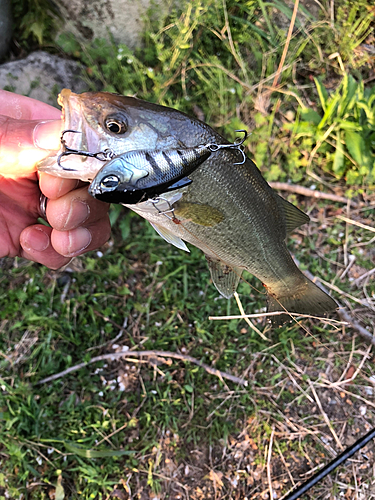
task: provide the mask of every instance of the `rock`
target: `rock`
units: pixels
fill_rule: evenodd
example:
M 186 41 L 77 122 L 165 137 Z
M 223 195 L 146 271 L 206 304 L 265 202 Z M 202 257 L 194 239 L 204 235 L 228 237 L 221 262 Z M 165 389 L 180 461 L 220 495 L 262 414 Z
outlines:
M 144 23 L 143 19 L 148 13 L 151 5 L 153 17 L 162 17 L 168 10 L 169 4 L 168 0 L 60 0 L 58 6 L 64 20 L 63 32 L 67 31 L 73 33 L 78 40 L 85 41 L 91 41 L 96 38 L 106 38 L 108 41 L 112 36 L 116 43 L 121 43 L 125 44 L 132 49 L 140 45 L 141 36 L 144 29 Z
M 0 41 L 0 60 L 4 57 L 8 49 L 9 44 L 11 39 L 12 31 L 12 25 L 11 4 L 11 0 L 0 0 L 0 34 L 1 32 Z
M 322 9 L 320 4 L 314 0 L 300 0 L 299 6 L 297 14 L 297 19 L 304 27 L 308 22 L 308 18 L 301 8 L 305 9 L 315 21 L 318 21 L 322 12 Z M 280 28 L 286 31 L 289 29 L 290 22 L 290 18 L 283 13 L 278 9 L 274 7 L 272 18 L 273 22 Z M 285 5 L 290 8 L 290 13 L 292 13 L 294 6 L 294 0 L 285 0 Z M 298 28 L 298 23 L 295 23 L 294 28 L 294 33 Z
M 31 97 L 51 105 L 57 107 L 57 96 L 63 87 L 67 87 L 77 93 L 80 93 L 88 90 L 88 86 L 84 81 L 82 76 L 83 72 L 81 67 L 78 63 L 41 51 L 36 51 L 24 59 L 13 61 L 0 65 L 0 88 Z

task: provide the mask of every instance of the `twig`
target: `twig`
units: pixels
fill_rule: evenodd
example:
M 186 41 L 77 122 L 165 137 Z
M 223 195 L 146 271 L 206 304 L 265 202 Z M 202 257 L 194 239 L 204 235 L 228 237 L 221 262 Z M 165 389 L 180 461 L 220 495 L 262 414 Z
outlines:
M 308 380 L 311 390 L 314 396 L 316 402 L 324 419 L 328 426 L 336 442 L 340 449 L 341 450 L 345 449 L 344 448 L 335 431 L 327 415 L 324 411 L 319 398 L 311 381 L 309 380 Z
M 167 351 L 149 350 L 147 351 L 128 351 L 124 352 L 100 355 L 93 358 L 90 361 L 81 363 L 71 367 L 63 371 L 43 379 L 35 385 L 39 385 L 56 380 L 68 374 L 90 365 L 90 364 L 105 360 L 109 360 L 113 361 L 117 359 L 134 357 L 135 358 L 139 358 L 144 356 L 153 357 L 164 357 L 178 359 L 183 361 L 190 362 L 202 368 L 210 374 L 223 379 L 227 379 L 242 386 L 247 386 L 248 382 L 243 379 L 219 370 L 210 366 L 191 356 Z
M 355 225 L 362 228 L 372 232 L 375 232 L 375 228 L 361 223 L 343 216 L 339 215 L 337 218 L 346 222 L 352 225 Z
M 218 316 L 209 316 L 209 320 L 230 320 L 235 319 L 256 318 L 271 317 L 286 314 L 285 311 L 276 311 L 272 312 L 269 312 L 240 315 Z M 288 312 L 291 318 L 305 318 L 316 319 L 334 324 L 341 325 L 347 325 L 347 322 L 340 321 L 333 319 L 328 319 L 324 317 L 316 316 L 311 315 L 298 313 Z
M 293 13 L 291 19 L 288 32 L 287 37 L 281 58 L 272 86 L 275 87 L 277 86 L 280 75 L 281 74 L 286 57 L 288 51 L 289 45 L 291 39 L 294 26 L 297 14 L 299 2 L 299 0 L 295 0 Z
M 336 300 L 339 306 L 337 313 L 341 320 L 347 323 L 349 323 L 352 328 L 361 336 L 369 342 L 375 346 L 375 329 L 373 334 L 372 334 L 358 323 L 340 303 Z M 328 293 L 326 288 L 321 284 L 321 280 L 313 275 L 309 271 L 305 270 L 304 273 L 308 278 L 316 284 L 326 293 Z M 297 259 L 294 258 L 295 262 L 299 264 Z
M 252 329 L 264 340 L 269 342 L 270 340 L 257 328 L 253 324 L 246 315 L 239 297 L 237 292 L 234 292 L 234 297 L 236 301 L 241 314 L 241 316 L 250 327 Z
M 369 332 L 366 328 L 363 327 L 355 320 L 349 315 L 348 311 L 341 307 L 337 310 L 338 314 L 342 320 L 348 322 L 355 331 L 361 336 L 369 342 L 374 345 L 375 345 L 375 336 Z
M 358 303 L 372 310 L 373 310 L 373 307 L 369 300 L 366 300 L 358 299 L 352 295 L 346 292 L 345 292 L 335 285 L 332 284 L 322 279 L 323 278 L 316 277 L 314 282 L 318 281 L 325 285 L 327 287 L 335 291 L 341 295 L 346 297 L 353 301 Z
M 375 273 L 375 268 L 373 268 L 373 269 L 367 272 L 360 276 L 355 280 L 355 284 L 358 286 L 360 281 L 361 281 L 366 278 L 370 277 L 371 275 Z
M 370 356 L 370 352 L 372 348 L 372 345 L 370 344 L 360 363 L 358 367 L 350 378 L 343 380 L 340 379 L 339 381 L 331 383 L 330 387 L 336 387 L 349 384 L 353 382 L 361 371 L 365 362 Z M 348 370 L 344 370 L 346 371 L 342 374 L 345 376 Z
M 274 428 L 272 428 L 269 445 L 267 461 L 267 474 L 270 497 L 271 500 L 274 498 L 271 477 L 271 465 L 272 449 L 274 433 Z
M 269 185 L 274 189 L 286 191 L 302 195 L 307 197 L 311 197 L 319 199 L 325 199 L 342 203 L 350 203 L 353 208 L 358 208 L 359 204 L 345 197 L 329 193 L 327 193 L 310 189 L 303 186 L 290 184 L 282 182 L 270 182 Z

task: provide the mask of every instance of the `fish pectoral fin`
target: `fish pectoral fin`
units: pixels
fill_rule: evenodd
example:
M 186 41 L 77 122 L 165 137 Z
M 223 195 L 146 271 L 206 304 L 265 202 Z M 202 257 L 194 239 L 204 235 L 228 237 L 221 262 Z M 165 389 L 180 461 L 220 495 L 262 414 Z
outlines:
M 231 267 L 219 260 L 211 257 L 207 255 L 205 255 L 209 268 L 211 275 L 212 280 L 215 286 L 221 295 L 228 299 L 232 297 L 237 288 L 242 273 L 242 269 L 235 267 Z
M 285 217 L 287 234 L 291 233 L 295 229 L 300 226 L 306 223 L 310 220 L 309 216 L 292 204 L 277 194 L 282 203 L 281 203 Z
M 183 220 L 186 219 L 196 224 L 207 227 L 212 227 L 224 220 L 224 214 L 219 210 L 206 204 L 195 203 L 183 201 L 181 201 L 174 205 L 174 213 L 178 218 Z
M 164 240 L 178 248 L 185 251 L 190 253 L 190 251 L 182 239 L 173 234 L 172 232 L 162 226 L 155 223 L 150 222 L 151 225 L 155 230 Z

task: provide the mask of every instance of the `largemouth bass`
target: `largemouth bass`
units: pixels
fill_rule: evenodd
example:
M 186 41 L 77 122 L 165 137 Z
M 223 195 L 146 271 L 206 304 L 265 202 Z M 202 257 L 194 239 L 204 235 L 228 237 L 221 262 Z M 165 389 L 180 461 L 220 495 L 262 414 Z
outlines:
M 191 243 L 202 250 L 206 257 L 214 284 L 222 295 L 229 298 L 237 288 L 242 273 L 244 269 L 262 281 L 268 293 L 268 310 L 321 315 L 337 308 L 335 301 L 304 276 L 295 264 L 286 246 L 285 241 L 288 233 L 309 220 L 308 216 L 274 192 L 267 183 L 254 163 L 248 158 L 241 165 L 238 150 L 223 149 L 203 162 L 189 177 L 192 183 L 179 189 L 162 194 L 158 203 L 150 200 L 138 204 L 125 205 L 149 221 L 165 240 L 187 251 L 186 242 Z M 68 134 L 70 148 L 94 153 L 110 149 L 116 156 L 133 150 L 164 150 L 193 148 L 203 144 L 227 144 L 226 140 L 207 125 L 176 110 L 133 98 L 101 92 L 77 95 L 64 88 L 59 97 L 59 103 L 63 108 L 65 128 L 81 132 Z M 94 157 L 67 156 L 58 161 L 59 154 L 53 153 L 39 164 L 39 170 L 64 177 L 91 181 L 103 166 L 103 162 Z M 168 215 L 172 208 L 173 216 Z

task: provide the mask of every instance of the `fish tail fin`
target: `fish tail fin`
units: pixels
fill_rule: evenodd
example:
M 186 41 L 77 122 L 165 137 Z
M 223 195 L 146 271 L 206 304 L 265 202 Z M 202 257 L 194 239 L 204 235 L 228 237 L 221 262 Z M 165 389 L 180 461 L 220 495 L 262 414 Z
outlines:
M 285 294 L 269 293 L 268 298 L 268 312 L 285 311 L 285 313 L 278 316 L 271 317 L 272 325 L 276 327 L 281 326 L 287 322 L 291 322 L 292 318 L 286 312 L 294 313 L 307 314 L 314 316 L 323 316 L 327 313 L 335 310 L 339 307 L 334 300 L 310 280 L 304 276 L 302 282 L 292 289 L 290 294 Z

